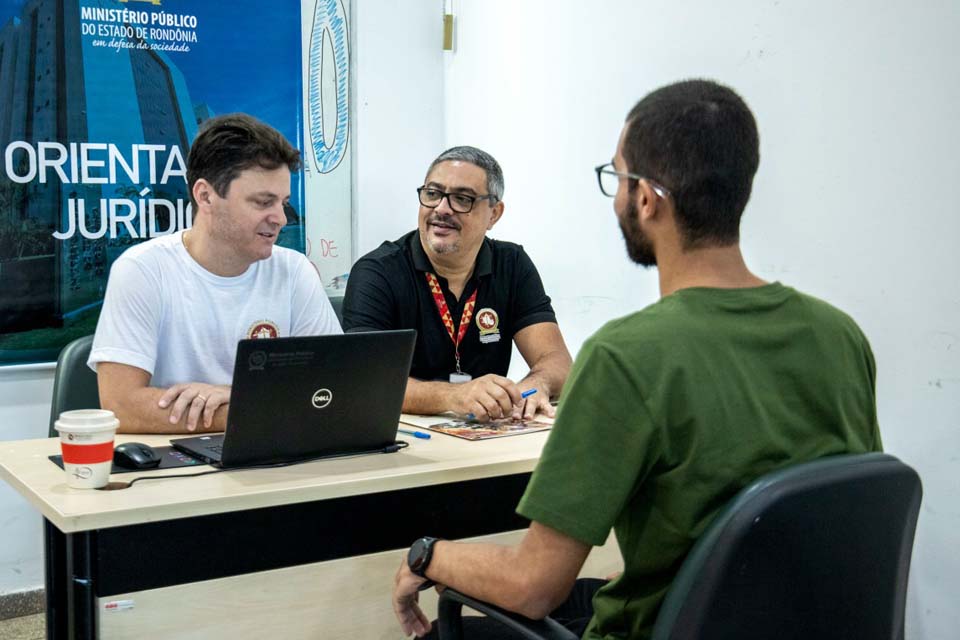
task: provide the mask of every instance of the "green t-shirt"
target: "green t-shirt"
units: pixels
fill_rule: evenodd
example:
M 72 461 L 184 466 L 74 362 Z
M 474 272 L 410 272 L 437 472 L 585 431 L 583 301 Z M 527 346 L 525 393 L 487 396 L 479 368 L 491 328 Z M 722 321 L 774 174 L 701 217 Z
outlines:
M 749 482 L 770 470 L 827 455 L 882 450 L 875 405 L 875 364 L 868 342 L 852 319 L 826 303 L 778 283 L 747 289 L 690 288 L 678 291 L 643 310 L 607 324 L 584 344 L 569 376 L 553 429 L 517 513 L 592 545 L 602 545 L 613 527 L 626 566 L 622 575 L 604 587 L 594 598 L 595 615 L 583 638 L 648 638 L 663 596 L 692 545 L 724 504 Z

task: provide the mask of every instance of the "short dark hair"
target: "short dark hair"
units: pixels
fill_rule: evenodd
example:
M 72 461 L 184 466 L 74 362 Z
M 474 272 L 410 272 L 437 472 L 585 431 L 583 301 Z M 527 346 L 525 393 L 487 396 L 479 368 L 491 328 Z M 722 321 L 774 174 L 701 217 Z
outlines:
M 666 187 L 673 196 L 678 224 L 686 249 L 709 246 L 727 246 L 738 241 L 740 219 L 751 194 L 753 179 L 759 164 L 759 137 L 754 117 L 744 100 L 731 89 L 710 80 L 695 79 L 680 82 L 657 89 L 638 102 L 628 114 L 622 152 L 629 172 L 648 177 Z M 636 182 L 631 182 L 631 190 L 636 188 Z
M 193 197 L 193 186 L 201 178 L 209 182 L 220 197 L 226 197 L 230 184 L 242 171 L 257 166 L 271 171 L 285 165 L 292 173 L 300 169 L 300 154 L 279 131 L 255 118 L 246 114 L 234 113 L 214 117 L 204 122 L 190 149 L 187 164 L 187 179 L 191 202 L 196 210 L 197 204 Z
M 439 155 L 431 164 L 427 171 L 428 176 L 435 166 L 445 161 L 460 161 L 472 164 L 484 170 L 487 178 L 487 191 L 492 197 L 489 204 L 493 205 L 502 200 L 504 189 L 504 183 L 503 174 L 500 166 L 493 156 L 483 150 L 470 146 L 457 146 L 448 149 Z

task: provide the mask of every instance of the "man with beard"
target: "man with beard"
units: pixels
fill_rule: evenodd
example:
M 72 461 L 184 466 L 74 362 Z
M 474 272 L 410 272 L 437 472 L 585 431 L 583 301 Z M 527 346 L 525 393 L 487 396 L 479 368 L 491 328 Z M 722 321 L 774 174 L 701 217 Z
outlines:
M 187 181 L 192 203 L 193 227 L 128 248 L 113 264 L 88 363 L 97 373 L 101 405 L 117 414 L 122 432 L 173 433 L 203 429 L 225 429 L 237 343 L 241 339 L 342 333 L 316 271 L 303 254 L 276 245 L 281 228 L 287 223 L 285 208 L 289 202 L 291 173 L 299 168 L 300 153 L 275 129 L 245 114 L 228 114 L 207 120 L 191 146 L 187 164 Z
M 432 161 L 423 185 L 416 190 L 420 204 L 418 229 L 365 255 L 352 268 L 343 305 L 344 330 L 351 331 L 416 328 L 418 337 L 403 405 L 404 412 L 429 415 L 452 411 L 472 419 L 531 418 L 538 412 L 554 416 L 550 398 L 558 396 L 572 362 L 535 265 L 520 245 L 485 237 L 504 214 L 502 170 L 494 158 L 478 148 L 463 146 L 449 149 Z M 507 378 L 514 341 L 531 370 L 518 384 Z
M 393 607 L 405 633 L 425 634 L 431 626 L 417 605 L 416 591 L 429 579 L 535 619 L 551 613 L 583 638 L 649 638 L 660 604 L 686 554 L 720 509 L 746 484 L 771 470 L 830 455 L 875 451 L 881 448 L 875 405 L 875 363 L 867 341 L 853 320 L 830 305 L 776 282 L 767 283 L 746 268 L 739 246 L 739 224 L 760 158 L 755 119 L 742 99 L 730 89 L 710 81 L 692 80 L 666 86 L 646 96 L 629 112 L 612 162 L 597 168 L 602 193 L 611 197 L 632 260 L 658 269 L 661 299 L 647 308 L 607 324 L 584 344 L 572 369 L 553 429 L 517 512 L 533 522 L 518 547 L 467 544 L 424 538 L 416 541 L 396 577 Z M 624 560 L 624 572 L 610 581 L 575 580 L 592 545 L 602 545 L 613 528 Z M 466 619 L 467 638 L 506 637 L 493 621 Z

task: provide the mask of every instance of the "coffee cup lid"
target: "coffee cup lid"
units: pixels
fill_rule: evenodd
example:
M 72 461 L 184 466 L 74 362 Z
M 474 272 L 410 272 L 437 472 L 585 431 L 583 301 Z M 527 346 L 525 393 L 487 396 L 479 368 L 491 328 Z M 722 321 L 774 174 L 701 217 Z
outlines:
M 114 430 L 118 427 L 119 423 L 112 411 L 100 409 L 85 409 L 83 410 L 74 410 L 62 412 L 55 424 L 55 430 L 75 433 Z

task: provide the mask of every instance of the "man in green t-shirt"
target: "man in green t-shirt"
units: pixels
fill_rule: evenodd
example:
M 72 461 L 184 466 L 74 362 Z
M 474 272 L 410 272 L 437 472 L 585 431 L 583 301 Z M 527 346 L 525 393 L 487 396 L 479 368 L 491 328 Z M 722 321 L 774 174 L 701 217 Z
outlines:
M 597 168 L 601 190 L 612 198 L 630 257 L 639 264 L 658 268 L 661 299 L 646 309 L 608 323 L 584 344 L 568 377 L 554 427 L 517 512 L 533 521 L 522 542 L 515 547 L 419 539 L 397 574 L 393 606 L 405 633 L 425 634 L 431 627 L 416 603 L 417 588 L 428 578 L 534 619 L 559 609 L 570 628 L 588 638 L 648 638 L 660 604 L 686 554 L 722 506 L 750 481 L 773 469 L 824 456 L 881 450 L 875 405 L 875 365 L 868 342 L 851 318 L 828 304 L 776 282 L 767 283 L 748 270 L 739 247 L 739 220 L 748 200 L 759 159 L 758 133 L 752 113 L 736 92 L 710 81 L 694 80 L 670 85 L 645 96 L 628 115 L 612 162 Z M 575 581 L 592 545 L 602 545 L 613 528 L 624 560 L 624 572 L 611 581 Z M 484 620 L 468 623 L 468 638 L 505 637 L 496 623 Z

